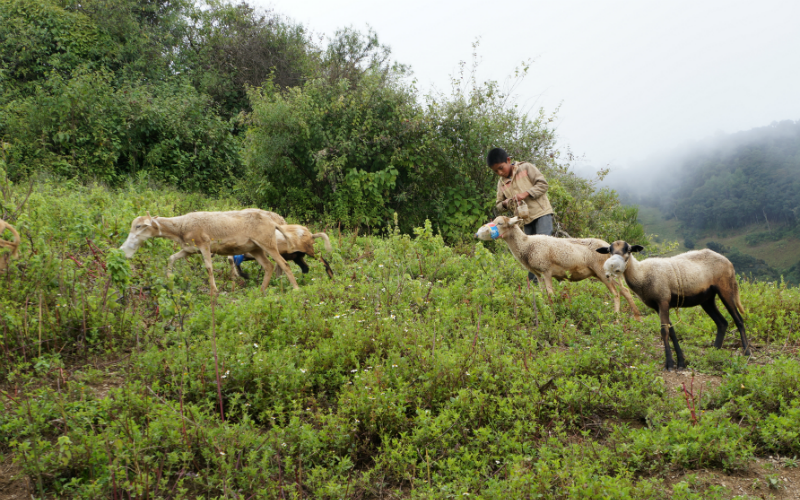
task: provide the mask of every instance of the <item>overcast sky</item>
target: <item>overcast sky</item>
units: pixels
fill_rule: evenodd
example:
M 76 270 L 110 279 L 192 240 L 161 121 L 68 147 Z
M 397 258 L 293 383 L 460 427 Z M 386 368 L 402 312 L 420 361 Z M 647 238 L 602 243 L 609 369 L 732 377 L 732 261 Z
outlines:
M 373 0 L 252 0 L 257 6 L 274 9 L 320 34 L 331 35 L 338 27 L 374 28 L 382 42 L 391 47 L 395 60 L 410 65 L 423 92 L 433 87 L 447 92 L 449 77 L 457 71 L 459 61 L 470 61 L 473 42 L 479 38 L 480 78 L 504 81 L 524 59 L 535 59 L 528 77 L 517 90 L 520 104 L 552 111 L 561 103 L 557 125 L 560 146 L 586 156 L 588 165 L 624 168 L 630 163 L 721 131 L 729 133 L 767 125 L 775 120 L 800 119 L 800 0 L 720 1 L 607 1 L 603 0 L 567 1 L 425 1 L 381 2 Z

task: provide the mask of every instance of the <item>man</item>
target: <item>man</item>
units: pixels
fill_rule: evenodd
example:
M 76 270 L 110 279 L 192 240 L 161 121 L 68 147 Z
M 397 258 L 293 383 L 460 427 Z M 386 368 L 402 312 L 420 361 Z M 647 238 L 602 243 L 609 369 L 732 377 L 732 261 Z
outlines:
M 516 211 L 518 204 L 524 204 L 527 208 L 527 216 L 522 216 L 525 234 L 531 235 L 535 234 L 552 235 L 553 231 L 553 210 L 546 193 L 548 188 L 547 182 L 539 170 L 529 162 L 512 163 L 506 151 L 500 148 L 495 148 L 488 153 L 487 162 L 492 171 L 500 177 L 497 187 L 496 208 L 498 212 L 511 209 Z M 536 282 L 535 275 L 528 273 L 529 280 Z

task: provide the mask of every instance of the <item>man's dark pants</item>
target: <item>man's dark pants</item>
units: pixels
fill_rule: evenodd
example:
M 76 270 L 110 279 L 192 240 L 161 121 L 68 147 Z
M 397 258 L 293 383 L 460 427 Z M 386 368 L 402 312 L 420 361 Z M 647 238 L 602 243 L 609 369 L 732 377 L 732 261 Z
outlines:
M 552 236 L 553 232 L 553 214 L 549 214 L 538 218 L 529 223 L 524 225 L 524 233 L 527 235 L 531 235 L 538 234 Z M 529 280 L 533 283 L 537 283 L 537 279 L 534 274 L 529 272 L 528 275 Z

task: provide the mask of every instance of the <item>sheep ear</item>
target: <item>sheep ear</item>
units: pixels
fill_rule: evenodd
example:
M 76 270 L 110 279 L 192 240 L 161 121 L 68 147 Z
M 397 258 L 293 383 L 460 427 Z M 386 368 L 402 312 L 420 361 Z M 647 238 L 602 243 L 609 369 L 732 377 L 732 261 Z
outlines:
M 609 254 L 610 252 L 610 251 L 609 247 L 603 247 L 596 249 L 596 252 L 602 254 Z
M 640 245 L 634 245 L 630 247 L 630 252 L 639 252 L 645 249 L 644 248 L 644 247 Z

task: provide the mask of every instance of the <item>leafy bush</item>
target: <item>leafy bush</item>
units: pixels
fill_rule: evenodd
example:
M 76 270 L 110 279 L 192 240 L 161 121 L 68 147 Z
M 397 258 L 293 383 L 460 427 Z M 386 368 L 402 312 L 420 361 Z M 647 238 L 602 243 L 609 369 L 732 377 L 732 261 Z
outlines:
M 407 236 L 396 225 L 385 238 L 329 230 L 334 249 L 327 257 L 337 275 L 331 281 L 318 264 L 300 279 L 301 289 L 290 293 L 284 280 L 275 280 L 264 295 L 257 287 L 231 280 L 223 259 L 215 258 L 220 293 L 212 309 L 205 268 L 194 258 L 179 263 L 172 279 L 163 274 L 174 244 L 161 238 L 147 242 L 129 262 L 115 248 L 124 240 L 132 218 L 146 211 L 164 216 L 201 209 L 218 210 L 237 207 L 236 199 L 214 199 L 149 185 L 143 179 L 115 189 L 42 178 L 13 222 L 23 236 L 20 256 L 0 278 L 0 351 L 4 413 L 0 411 L 0 453 L 11 456 L 39 496 L 70 498 L 118 497 L 143 491 L 174 498 L 223 496 L 232 491 L 270 498 L 297 496 L 328 498 L 360 496 L 514 496 L 524 492 L 545 497 L 717 498 L 721 491 L 687 479 L 668 487 L 658 476 L 671 468 L 743 468 L 755 453 L 794 452 L 798 366 L 795 356 L 752 367 L 734 345 L 711 351 L 715 327 L 702 310 L 686 309 L 675 323 L 690 363 L 725 375 L 720 391 L 710 391 L 697 400 L 698 424 L 693 426 L 684 402 L 662 379 L 663 350 L 658 339 L 658 317 L 650 313 L 640 325 L 626 312 L 613 314 L 607 289 L 599 282 L 556 283 L 554 298 L 528 288 L 524 270 L 498 242 L 449 246 L 430 221 Z M 741 282 L 749 335 L 755 345 L 799 344 L 800 291 L 793 287 Z M 2 182 L 15 210 L 29 187 Z
M 44 82 L 33 96 L 15 101 L 7 110 L 5 131 L 10 144 L 6 149 L 9 174 L 14 179 L 46 167 L 60 176 L 94 178 L 110 184 L 120 185 L 128 175 L 146 172 L 154 179 L 194 190 L 211 192 L 221 190 L 238 171 L 238 141 L 232 136 L 230 124 L 207 112 L 209 98 L 198 94 L 192 87 L 173 83 L 160 86 L 125 86 L 115 89 L 109 72 L 75 73 L 67 80 L 56 74 Z
M 754 446 L 746 440 L 748 432 L 726 418 L 723 412 L 706 412 L 695 426 L 687 417 L 671 420 L 663 427 L 655 429 L 643 429 L 635 430 L 625 438 L 629 443 L 616 447 L 628 460 L 633 470 L 648 471 L 657 470 L 672 463 L 685 468 L 718 467 L 728 471 L 745 468 L 748 462 L 753 456 Z

